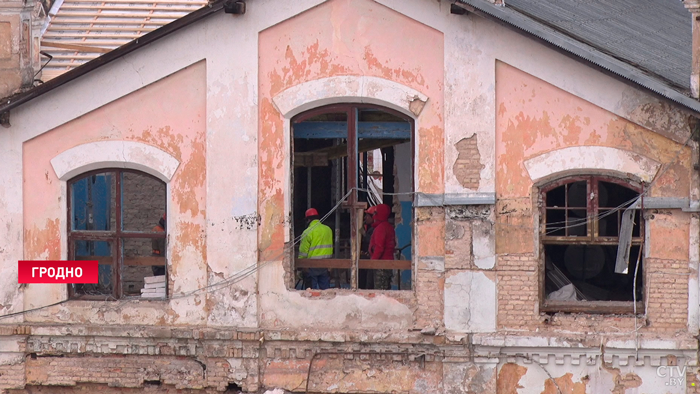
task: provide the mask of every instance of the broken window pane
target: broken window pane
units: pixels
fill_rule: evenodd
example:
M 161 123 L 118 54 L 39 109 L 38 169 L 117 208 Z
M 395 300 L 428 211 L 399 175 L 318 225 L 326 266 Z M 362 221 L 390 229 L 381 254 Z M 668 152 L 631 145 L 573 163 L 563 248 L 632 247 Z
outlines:
M 546 235 L 551 236 L 562 236 L 566 235 L 566 209 L 546 209 Z
M 588 193 L 587 181 L 579 181 L 567 184 L 567 207 L 587 207 Z
M 567 221 L 567 236 L 586 236 L 588 228 L 587 210 L 568 210 Z
M 639 254 L 641 246 L 642 218 L 640 209 L 632 211 L 633 222 L 631 247 L 628 255 L 626 247 L 621 261 L 617 263 L 622 214 L 639 196 L 639 192 L 618 182 L 591 176 L 585 177 L 580 176 L 569 182 L 559 182 L 556 186 L 546 191 L 543 212 L 545 216 L 545 231 L 542 238 L 544 246 L 545 276 L 544 288 L 547 302 L 568 301 L 632 301 L 635 290 L 633 284 L 636 264 L 639 257 L 639 268 L 636 291 L 639 300 L 641 299 L 643 284 L 643 262 Z M 615 273 L 616 265 L 625 266 L 625 260 L 628 269 Z M 564 306 L 557 309 L 566 311 Z
M 633 301 L 633 279 L 640 246 L 636 245 L 632 246 L 630 256 L 629 269 L 626 274 L 618 274 L 614 273 L 617 250 L 617 245 L 546 245 L 544 250 L 546 263 L 545 268 L 545 291 L 548 295 L 568 284 L 572 284 L 577 294 L 577 301 Z M 637 299 L 642 300 L 643 276 L 643 262 L 641 259 L 637 279 Z

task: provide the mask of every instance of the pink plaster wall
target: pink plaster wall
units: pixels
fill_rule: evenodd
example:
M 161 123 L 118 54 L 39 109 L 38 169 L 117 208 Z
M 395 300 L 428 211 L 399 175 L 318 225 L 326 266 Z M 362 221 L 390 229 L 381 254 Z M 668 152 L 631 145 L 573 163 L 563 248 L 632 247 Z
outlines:
M 205 262 L 205 246 L 201 236 L 205 223 L 205 111 L 206 107 L 205 64 L 200 62 L 130 94 L 24 143 L 23 148 L 24 185 L 23 190 L 24 214 L 24 259 L 61 259 L 60 233 L 67 230 L 59 227 L 59 222 L 64 223 L 66 196 L 61 192 L 60 183 L 49 161 L 60 153 L 79 145 L 97 141 L 130 140 L 152 145 L 170 154 L 181 162 L 169 185 L 171 196 L 168 207 L 171 217 L 178 219 L 168 225 L 178 237 L 170 239 L 171 251 L 169 259 L 172 275 L 183 266 L 182 251 L 190 247 Z
M 284 119 L 272 103 L 272 98 L 281 91 L 304 82 L 327 77 L 344 75 L 371 76 L 392 80 L 422 92 L 430 98 L 417 123 L 419 156 L 416 165 L 419 191 L 431 193 L 442 193 L 444 189 L 444 137 L 443 104 L 444 41 L 442 33 L 369 0 L 332 0 L 266 30 L 259 34 L 259 93 L 260 97 L 259 150 L 259 212 L 262 218 L 260 229 L 260 260 L 280 260 L 282 255 L 285 190 L 283 164 L 289 154 L 284 146 Z
M 621 118 L 586 101 L 502 62 L 496 63 L 497 136 L 497 194 L 499 198 L 529 197 L 532 184 L 524 165 L 525 160 L 553 150 L 575 146 L 607 146 L 634 152 L 664 164 L 674 162 L 681 145 L 627 120 Z M 685 148 L 676 163 L 656 182 L 650 196 L 665 196 L 688 197 L 690 185 L 690 148 Z

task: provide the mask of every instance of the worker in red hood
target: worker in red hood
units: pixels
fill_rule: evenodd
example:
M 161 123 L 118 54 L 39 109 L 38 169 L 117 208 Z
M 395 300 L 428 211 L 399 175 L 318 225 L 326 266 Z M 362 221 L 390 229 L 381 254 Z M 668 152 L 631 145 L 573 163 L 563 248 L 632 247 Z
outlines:
M 394 250 L 396 245 L 395 236 L 395 231 L 393 225 L 387 221 L 391 212 L 391 208 L 385 204 L 381 204 L 369 208 L 367 212 L 372 214 L 374 220 L 372 226 L 374 229 L 370 241 L 369 250 L 371 259 L 394 260 Z

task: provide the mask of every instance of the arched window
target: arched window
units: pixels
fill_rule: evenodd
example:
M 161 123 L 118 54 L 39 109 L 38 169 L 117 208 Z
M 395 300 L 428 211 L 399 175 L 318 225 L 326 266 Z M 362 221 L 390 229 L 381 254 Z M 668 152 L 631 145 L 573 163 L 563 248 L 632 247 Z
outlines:
M 611 177 L 591 176 L 577 176 L 556 181 L 541 188 L 541 221 L 540 236 L 544 265 L 542 285 L 542 308 L 547 311 L 630 313 L 633 300 L 641 301 L 643 292 L 643 218 L 640 211 L 639 198 L 642 191 L 641 185 Z M 638 275 L 634 281 L 635 270 Z
M 309 282 L 308 273 L 324 273 L 330 270 L 330 286 L 338 288 L 382 289 L 411 289 L 411 260 L 413 181 L 413 120 L 406 115 L 381 107 L 362 104 L 325 106 L 302 113 L 292 119 L 292 224 L 292 234 L 298 241 L 308 226 L 305 219 L 306 209 L 315 208 L 321 217 L 330 214 L 324 223 L 330 227 L 333 240 L 332 256 L 316 256 L 302 247 L 302 253 L 295 252 L 295 256 L 306 257 L 295 261 L 295 288 L 302 289 L 314 286 L 315 282 Z M 392 249 L 379 257 L 379 253 L 372 254 L 370 250 L 372 226 L 370 217 L 365 223 L 364 211 L 379 204 L 386 204 L 390 211 L 388 220 L 393 229 L 383 228 L 388 233 L 394 230 L 395 238 L 387 244 Z
M 70 298 L 93 299 L 116 299 L 128 297 L 151 298 L 166 298 L 166 183 L 152 176 L 138 171 L 119 169 L 106 169 L 82 174 L 68 181 L 68 240 L 69 260 L 99 260 L 99 284 L 69 284 L 69 294 Z

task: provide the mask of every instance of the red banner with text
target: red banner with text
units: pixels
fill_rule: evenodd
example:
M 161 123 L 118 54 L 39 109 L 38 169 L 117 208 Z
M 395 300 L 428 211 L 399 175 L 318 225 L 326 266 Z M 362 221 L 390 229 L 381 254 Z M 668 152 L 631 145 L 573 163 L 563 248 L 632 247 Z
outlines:
M 98 260 L 82 260 L 76 261 L 60 260 L 56 261 L 26 260 L 20 260 L 18 263 L 18 283 L 58 283 L 77 284 L 98 283 Z

